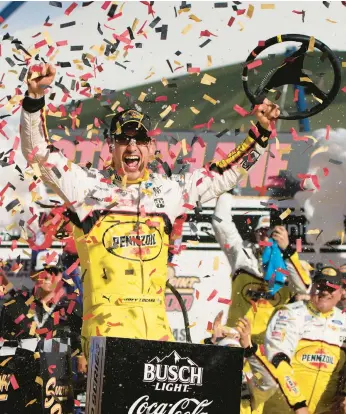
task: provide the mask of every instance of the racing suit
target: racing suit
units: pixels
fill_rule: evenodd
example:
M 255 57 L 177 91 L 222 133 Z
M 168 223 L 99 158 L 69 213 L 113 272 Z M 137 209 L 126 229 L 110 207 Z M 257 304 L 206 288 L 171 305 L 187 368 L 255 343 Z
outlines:
M 21 119 L 21 141 L 23 154 L 35 171 L 39 170 L 42 180 L 66 202 L 72 212 L 70 216 L 75 225 L 75 237 L 84 283 L 82 336 L 87 339 L 91 336 L 110 336 L 157 340 L 174 340 L 166 315 L 164 300 L 170 232 L 175 219 L 195 207 L 197 202 L 203 203 L 232 188 L 247 169 L 254 165 L 267 146 L 268 131 L 258 126 L 258 133 L 251 129 L 247 138 L 223 160 L 176 179 L 146 171 L 142 178 L 134 182 L 127 181 L 126 186 L 120 177 L 111 170 L 101 171 L 81 167 L 71 162 L 59 151 L 49 144 L 45 119 L 44 98 L 36 100 L 26 97 L 23 101 L 23 109 Z
M 331 412 L 333 400 L 340 389 L 345 358 L 346 316 L 336 307 L 330 312 L 324 314 L 315 309 L 311 303 L 301 301 L 287 305 L 275 313 L 268 327 L 265 343 L 265 352 L 269 360 L 276 368 L 275 376 L 282 391 L 266 403 L 265 412 L 269 414 L 292 412 L 292 408 L 296 410 L 307 405 L 310 414 L 325 414 Z
M 231 267 L 232 275 L 232 300 L 227 323 L 232 328 L 240 317 L 246 316 L 250 321 L 253 341 L 259 344 L 264 344 L 264 337 L 268 322 L 276 307 L 288 302 L 295 293 L 306 293 L 310 285 L 310 277 L 302 267 L 299 260 L 298 253 L 290 246 L 282 252 L 289 273 L 287 277 L 288 285 L 283 287 L 273 296 L 268 293 L 268 283 L 263 278 L 261 259 L 253 244 L 242 239 L 232 219 L 232 205 L 234 205 L 234 197 L 228 193 L 224 193 L 219 197 L 215 211 L 216 219 L 212 220 L 216 238 L 227 257 Z

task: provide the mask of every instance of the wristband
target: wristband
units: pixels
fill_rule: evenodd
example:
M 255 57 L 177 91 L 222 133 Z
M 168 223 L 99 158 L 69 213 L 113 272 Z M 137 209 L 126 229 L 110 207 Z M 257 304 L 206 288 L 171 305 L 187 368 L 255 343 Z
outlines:
M 28 96 L 28 92 L 26 92 L 25 97 L 23 100 L 22 105 L 23 109 L 27 112 L 32 113 L 34 113 L 42 109 L 45 105 L 45 98 L 44 96 L 38 99 L 35 99 Z
M 257 142 L 261 147 L 266 148 L 268 145 L 269 139 L 271 135 L 272 131 L 269 131 L 262 127 L 260 123 L 258 122 L 257 121 L 256 128 L 258 133 L 256 135 L 256 132 L 252 129 L 249 130 L 249 136 Z

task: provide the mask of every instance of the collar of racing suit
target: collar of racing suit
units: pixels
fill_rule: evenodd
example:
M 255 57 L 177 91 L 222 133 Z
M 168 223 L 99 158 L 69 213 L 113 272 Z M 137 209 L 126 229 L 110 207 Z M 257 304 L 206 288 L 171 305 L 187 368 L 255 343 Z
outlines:
M 140 183 L 149 179 L 149 172 L 146 168 L 142 176 L 137 179 L 132 181 L 128 180 L 127 179 L 126 184 L 135 184 Z M 113 178 L 113 181 L 120 182 L 121 182 L 122 178 L 122 176 L 115 175 L 111 178 Z
M 318 315 L 319 317 L 326 318 L 326 319 L 332 316 L 334 312 L 334 309 L 331 310 L 331 311 L 324 313 L 320 312 L 311 302 L 308 302 L 307 305 L 308 310 L 314 315 Z

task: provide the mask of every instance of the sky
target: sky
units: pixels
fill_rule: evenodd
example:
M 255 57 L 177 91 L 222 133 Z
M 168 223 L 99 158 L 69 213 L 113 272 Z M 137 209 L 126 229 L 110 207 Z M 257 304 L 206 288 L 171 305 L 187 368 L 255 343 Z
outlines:
M 321 2 L 242 2 L 237 8 L 248 10 L 249 4 L 254 6 L 253 17 L 249 18 L 246 13 L 238 16 L 232 8 L 233 2 L 227 2 L 227 8 L 216 8 L 214 2 L 190 1 L 191 9 L 175 17 L 174 6 L 178 10 L 182 2 L 154 2 L 155 17 L 160 17 L 161 21 L 153 28 L 148 27 L 154 18 L 148 14 L 148 7 L 140 2 L 119 2 L 116 14 L 122 9 L 122 16 L 107 22 L 107 16 L 110 6 L 105 10 L 101 9 L 104 2 L 95 2 L 85 8 L 80 1 L 69 17 L 63 13 L 73 2 L 62 2 L 62 8 L 53 7 L 47 2 L 39 2 L 29 1 L 5 22 L 9 25 L 2 32 L 8 32 L 21 40 L 26 48 L 30 48 L 36 43 L 43 39 L 42 32 L 48 32 L 52 42 L 67 40 L 69 45 L 59 47 L 59 53 L 54 62 L 80 59 L 82 51 L 70 52 L 70 45 L 84 45 L 83 51 L 98 55 L 91 46 L 101 46 L 104 38 L 114 42 L 113 34 L 120 35 L 138 19 L 135 37 L 131 44 L 142 43 L 142 48 L 131 48 L 126 58 L 121 56 L 116 60 L 127 68 L 114 65 L 114 61 L 107 61 L 101 52 L 97 61 L 103 64 L 103 73 L 98 73 L 94 85 L 99 87 L 118 90 L 132 86 L 170 77 L 186 74 L 186 63 L 202 70 L 244 61 L 252 49 L 262 40 L 285 33 L 297 33 L 312 36 L 324 42 L 334 50 L 345 50 L 346 20 L 346 7 L 339 1 L 330 3 L 329 9 Z M 62 75 L 70 74 L 80 76 L 86 73 L 77 69 L 73 63 L 73 68 L 60 68 L 58 72 Z M 154 30 L 163 25 L 168 25 L 167 40 L 160 40 L 160 34 Z M 17 81 L 16 76 L 9 74 L 5 83 L 6 88 L 13 88 Z M 11 54 L 10 42 L 4 42 L 2 55 Z M 146 20 L 145 30 L 147 38 L 136 33 Z M 60 23 L 76 21 L 74 26 L 60 29 Z M 43 27 L 46 16 L 50 16 L 51 27 Z M 173 68 L 183 66 L 172 74 L 167 62 L 168 58 Z M 304 24 L 300 14 L 293 13 L 293 10 L 306 12 Z M 206 30 L 212 33 L 211 37 L 199 36 Z M 261 9 L 266 4 L 273 4 L 275 9 Z M 207 39 L 211 39 L 210 43 L 201 49 L 200 45 Z M 47 45 L 41 48 L 41 53 L 44 57 L 48 49 Z M 236 19 L 230 28 L 228 23 L 232 15 Z M 192 14 L 202 21 L 197 22 L 189 18 Z M 120 47 L 122 56 L 125 43 L 121 42 Z M 96 30 L 99 22 L 103 35 Z M 35 39 L 31 36 L 41 32 Z M 0 2 L 0 8 L 7 2 Z M 181 52 L 180 56 L 175 55 L 177 51 Z M 184 27 L 187 32 L 183 35 Z

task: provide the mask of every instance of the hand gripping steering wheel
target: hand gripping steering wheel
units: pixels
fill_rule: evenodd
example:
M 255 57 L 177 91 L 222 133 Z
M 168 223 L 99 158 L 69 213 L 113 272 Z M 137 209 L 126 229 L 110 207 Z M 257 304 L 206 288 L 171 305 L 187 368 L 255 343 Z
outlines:
M 320 88 L 315 85 L 309 77 L 303 70 L 304 60 L 309 47 L 310 37 L 304 35 L 294 34 L 286 34 L 270 38 L 254 49 L 250 54 L 245 62 L 242 74 L 243 87 L 246 95 L 253 105 L 257 105 L 263 102 L 264 99 L 271 89 L 290 84 L 303 86 L 306 90 L 306 92 L 312 94 L 321 102 L 309 109 L 299 112 L 287 112 L 279 116 L 280 119 L 293 120 L 303 119 L 317 114 L 330 105 L 337 95 L 340 89 L 341 81 L 341 66 L 338 59 L 331 49 L 316 38 L 313 46 L 322 52 L 321 59 L 328 58 L 332 66 L 334 74 L 333 86 L 328 93 L 323 92 Z M 286 57 L 280 66 L 269 71 L 263 79 L 255 92 L 250 91 L 248 84 L 248 65 L 254 61 L 258 55 L 268 48 L 276 44 L 291 41 L 302 43 L 301 47 L 288 57 Z

